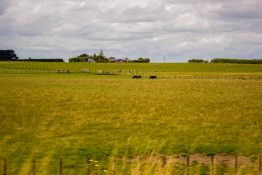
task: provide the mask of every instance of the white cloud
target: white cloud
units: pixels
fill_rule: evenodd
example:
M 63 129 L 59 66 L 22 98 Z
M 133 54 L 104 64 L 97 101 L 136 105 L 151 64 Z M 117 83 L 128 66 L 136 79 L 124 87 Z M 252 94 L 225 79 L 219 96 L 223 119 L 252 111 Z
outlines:
M 0 3 L 0 15 L 3 15 L 8 7 L 9 4 L 11 0 L 1 0 Z
M 132 1 L 114 0 L 47 0 L 43 1 L 37 0 L 24 0 L 14 1 L 0 0 L 0 7 L 0 29 L 0 48 L 8 49 L 16 49 L 21 57 L 33 56 L 38 57 L 58 56 L 69 57 L 83 52 L 87 52 L 91 53 L 100 49 L 104 49 L 105 54 L 109 56 L 128 57 L 144 56 L 161 58 L 165 55 L 169 58 L 185 60 L 189 57 L 215 57 L 219 56 L 230 57 L 248 57 L 253 58 L 262 57 L 261 37 L 262 33 L 262 1 L 258 0 L 224 0 L 220 1 L 212 0 L 201 0 L 197 1 L 189 0 L 136 0 Z M 244 54 L 242 51 L 244 47 L 247 50 Z

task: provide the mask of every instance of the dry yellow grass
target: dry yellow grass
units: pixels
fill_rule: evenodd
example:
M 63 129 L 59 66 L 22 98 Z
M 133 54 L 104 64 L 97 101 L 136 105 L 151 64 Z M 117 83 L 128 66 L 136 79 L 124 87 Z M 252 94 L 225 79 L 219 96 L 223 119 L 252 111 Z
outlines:
M 58 170 L 58 159 L 61 157 L 65 158 L 65 164 L 84 164 L 86 157 L 95 158 L 99 160 L 104 159 L 108 156 L 127 157 L 147 156 L 132 167 L 121 165 L 118 173 L 128 171 L 132 174 L 151 174 L 155 173 L 166 174 L 174 171 L 168 161 L 166 166 L 162 167 L 155 158 L 149 157 L 152 152 L 165 155 L 170 155 L 180 153 L 186 153 L 190 154 L 199 153 L 211 154 L 216 153 L 237 153 L 250 156 L 261 153 L 262 143 L 262 80 L 216 79 L 164 79 L 150 80 L 146 79 L 134 80 L 126 76 L 100 76 L 81 74 L 38 74 L 34 73 L 20 74 L 2 74 L 0 78 L 0 159 L 8 158 L 10 174 L 27 174 L 30 170 L 30 165 L 32 158 L 36 158 L 39 162 L 36 167 L 44 174 L 56 174 Z M 85 168 L 78 167 L 73 170 L 68 170 L 68 174 L 85 174 Z M 177 174 L 184 171 L 184 165 L 180 165 L 176 170 Z M 199 164 L 192 171 L 204 171 Z M 251 172 L 247 167 L 240 167 L 241 171 Z

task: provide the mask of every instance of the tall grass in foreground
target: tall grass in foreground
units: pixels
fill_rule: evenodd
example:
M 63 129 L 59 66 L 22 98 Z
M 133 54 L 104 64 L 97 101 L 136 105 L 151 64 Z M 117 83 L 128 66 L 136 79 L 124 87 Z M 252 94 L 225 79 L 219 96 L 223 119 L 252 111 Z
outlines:
M 125 156 L 121 158 L 120 157 L 110 156 L 103 160 L 99 160 L 87 158 L 72 159 L 51 159 L 53 160 L 45 159 L 28 159 L 22 163 L 23 165 L 20 169 L 15 172 L 15 171 L 10 164 L 5 173 L 10 174 L 19 174 L 17 175 L 32 174 L 47 175 L 64 174 L 68 175 L 72 174 L 85 175 L 111 174 L 116 175 L 175 175 L 179 174 L 218 175 L 225 175 L 223 174 L 231 175 L 239 174 L 243 175 L 258 174 L 261 172 L 261 156 L 259 161 L 256 157 L 250 158 L 243 156 L 224 155 L 222 154 L 214 156 L 208 156 L 197 154 L 191 155 L 168 155 L 170 156 L 162 155 L 157 155 L 153 153 L 148 156 L 141 156 L 129 157 Z

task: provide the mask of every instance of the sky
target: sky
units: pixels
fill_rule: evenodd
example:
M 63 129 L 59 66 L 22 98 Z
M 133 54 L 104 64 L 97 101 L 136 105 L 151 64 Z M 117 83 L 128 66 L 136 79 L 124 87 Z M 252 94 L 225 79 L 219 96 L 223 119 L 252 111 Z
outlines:
M 126 58 L 135 59 L 139 57 L 148 57 L 155 62 L 163 62 L 165 57 L 165 62 L 183 62 L 193 58 L 209 59 L 218 57 L 243 58 L 262 58 L 262 0 L 131 0 L 36 0 L 0 0 L 0 49 L 13 49 L 20 58 L 62 58 L 67 59 L 84 53 L 91 54 L 98 52 L 102 49 L 107 57 L 113 56 L 117 58 Z

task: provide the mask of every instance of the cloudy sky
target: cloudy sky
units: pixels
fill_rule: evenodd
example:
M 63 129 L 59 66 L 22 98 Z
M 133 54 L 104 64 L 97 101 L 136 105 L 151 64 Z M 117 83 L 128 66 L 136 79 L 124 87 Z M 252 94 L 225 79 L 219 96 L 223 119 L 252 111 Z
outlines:
M 14 49 L 20 58 L 25 58 L 32 57 L 36 58 L 47 57 L 57 57 L 66 58 L 85 53 L 91 54 L 102 49 L 107 57 L 108 56 L 136 58 L 140 56 L 154 58 L 154 61 L 163 61 L 164 55 L 167 62 L 174 62 L 185 61 L 190 58 L 238 57 L 243 58 L 262 58 L 262 0 L 15 0 L 0 0 L 0 49 Z

